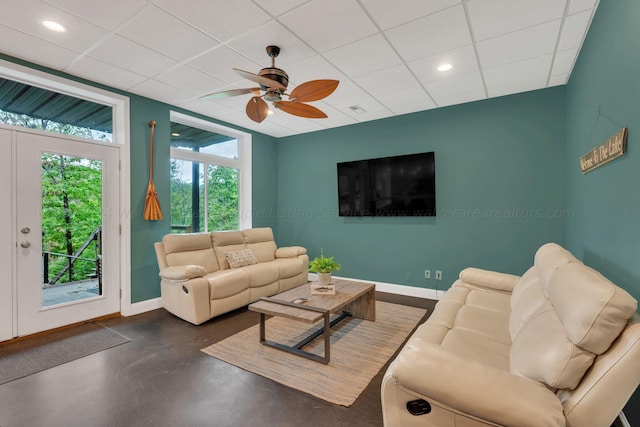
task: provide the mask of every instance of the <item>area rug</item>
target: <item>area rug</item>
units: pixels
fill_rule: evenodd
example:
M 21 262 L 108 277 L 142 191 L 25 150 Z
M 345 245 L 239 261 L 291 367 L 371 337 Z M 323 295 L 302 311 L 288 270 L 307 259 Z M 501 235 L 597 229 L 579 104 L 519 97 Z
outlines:
M 49 335 L 31 338 L 3 345 L 0 345 L 0 385 L 80 358 L 113 347 L 129 342 L 128 338 L 109 328 L 94 322 L 90 322 L 79 326 L 55 332 Z M 33 344 L 35 340 L 39 341 L 37 345 Z
M 352 405 L 361 393 L 414 329 L 425 314 L 425 309 L 416 308 L 383 302 L 376 302 L 376 322 L 350 318 L 332 328 L 331 341 L 331 362 L 326 365 L 259 344 L 259 325 L 254 326 L 203 349 L 204 353 L 246 370 L 327 401 L 347 407 Z M 266 321 L 266 339 L 293 346 L 309 334 L 309 325 L 281 318 L 271 318 Z M 303 348 L 321 356 L 325 348 L 321 338 Z

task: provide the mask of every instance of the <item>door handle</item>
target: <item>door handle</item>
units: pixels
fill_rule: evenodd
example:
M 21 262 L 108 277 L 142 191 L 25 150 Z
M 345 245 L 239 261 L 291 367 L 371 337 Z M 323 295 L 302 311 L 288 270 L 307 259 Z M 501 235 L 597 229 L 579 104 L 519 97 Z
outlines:
M 30 242 L 26 241 L 22 241 L 20 244 L 21 247 L 24 248 L 29 248 L 31 246 Z

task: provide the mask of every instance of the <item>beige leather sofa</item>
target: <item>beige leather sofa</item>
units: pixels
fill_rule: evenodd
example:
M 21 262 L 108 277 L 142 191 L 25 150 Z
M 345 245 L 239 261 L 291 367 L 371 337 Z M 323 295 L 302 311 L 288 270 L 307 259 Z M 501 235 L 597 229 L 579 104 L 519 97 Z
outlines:
M 270 296 L 306 283 L 308 279 L 308 258 L 305 248 L 297 246 L 277 248 L 271 228 L 256 228 L 251 229 L 205 233 L 173 234 L 164 236 L 162 241 L 154 244 L 160 272 L 162 301 L 165 309 L 188 322 L 198 325 L 216 316 L 244 306 L 264 296 Z
M 439 302 L 429 319 L 417 329 L 389 367 L 383 379 L 382 398 L 384 425 L 401 427 L 422 426 L 445 427 L 509 426 L 528 427 L 561 426 L 584 427 L 609 427 L 640 382 L 640 320 L 637 313 L 637 301 L 625 291 L 579 261 L 570 253 L 556 244 L 546 244 L 536 252 L 534 264 L 522 277 L 471 268 L 462 271 L 457 281 Z M 426 412 L 422 415 L 412 415 L 409 409 L 415 413 Z

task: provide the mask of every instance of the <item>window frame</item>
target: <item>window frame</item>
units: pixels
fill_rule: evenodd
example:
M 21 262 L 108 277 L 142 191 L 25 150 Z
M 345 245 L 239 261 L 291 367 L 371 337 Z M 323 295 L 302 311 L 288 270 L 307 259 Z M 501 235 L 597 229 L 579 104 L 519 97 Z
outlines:
M 202 163 L 208 165 L 230 167 L 238 170 L 238 229 L 244 229 L 252 227 L 252 154 L 252 137 L 250 133 L 244 132 L 208 121 L 174 111 L 170 111 L 170 121 L 235 138 L 238 145 L 238 158 L 234 159 L 200 152 L 191 151 L 174 147 L 170 147 L 170 159 L 183 160 Z M 205 207 L 208 196 L 205 191 Z M 207 220 L 205 222 L 205 231 L 208 227 Z

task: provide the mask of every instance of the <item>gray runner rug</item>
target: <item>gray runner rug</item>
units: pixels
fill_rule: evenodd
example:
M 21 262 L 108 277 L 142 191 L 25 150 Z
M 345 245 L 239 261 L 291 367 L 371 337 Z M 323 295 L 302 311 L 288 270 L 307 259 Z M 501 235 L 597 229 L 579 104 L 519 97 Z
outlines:
M 9 343 L 4 345 L 0 344 L 0 385 L 71 361 L 113 347 L 129 342 L 128 338 L 109 328 L 94 322 L 90 322 L 76 327 L 54 332 L 50 334 Z M 33 340 L 39 340 L 43 343 L 35 346 Z

